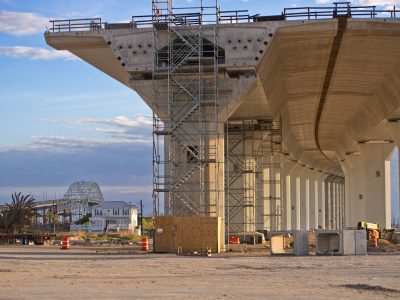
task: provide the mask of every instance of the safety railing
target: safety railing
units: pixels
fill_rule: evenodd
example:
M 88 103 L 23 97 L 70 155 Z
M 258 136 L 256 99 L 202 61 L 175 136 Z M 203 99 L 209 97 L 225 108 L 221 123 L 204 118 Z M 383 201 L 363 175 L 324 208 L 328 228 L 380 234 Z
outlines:
M 219 11 L 215 13 L 194 13 L 188 12 L 169 14 L 165 11 L 160 11 L 153 15 L 141 15 L 132 17 L 132 23 L 137 27 L 147 27 L 151 26 L 156 23 L 169 23 L 177 25 L 201 25 L 214 24 L 217 22 L 222 24 L 227 23 L 247 23 L 251 22 L 253 17 L 249 15 L 247 10 L 223 11 Z
M 285 8 L 282 14 L 283 19 L 306 19 L 310 20 L 315 19 L 325 19 L 341 17 L 358 18 L 395 18 L 400 17 L 400 10 L 395 7 L 392 9 L 387 9 L 385 10 L 379 9 L 375 6 L 352 6 L 347 6 L 318 7 L 303 7 Z
M 396 18 L 400 17 L 400 10 L 393 6 L 393 9 L 379 9 L 375 6 L 352 6 L 347 2 L 336 2 L 334 6 L 324 7 L 299 7 L 285 8 L 281 15 L 277 16 L 271 16 L 249 15 L 247 10 L 218 11 L 215 13 L 184 12 L 175 14 L 169 14 L 165 11 L 160 11 L 159 14 L 133 16 L 132 19 L 131 27 L 149 27 L 157 23 L 171 23 L 177 25 L 202 25 L 219 23 L 220 24 L 247 23 L 254 21 L 257 22 L 267 20 L 271 20 L 306 19 L 310 20 L 317 19 L 326 19 L 339 17 L 360 18 Z M 50 20 L 51 26 L 47 31 L 48 32 L 94 31 L 104 29 L 105 25 L 100 18 L 90 18 L 86 19 Z M 187 10 L 190 8 L 183 8 Z
M 247 23 L 252 21 L 253 17 L 248 14 L 248 10 L 235 10 L 233 11 L 221 11 L 218 16 L 218 22 L 223 24 L 238 23 Z
M 60 32 L 83 31 L 94 31 L 103 29 L 104 25 L 102 22 L 101 18 L 91 18 L 87 19 L 80 19 L 58 20 L 54 20 L 48 21 L 52 24 L 50 29 L 48 29 L 48 32 Z

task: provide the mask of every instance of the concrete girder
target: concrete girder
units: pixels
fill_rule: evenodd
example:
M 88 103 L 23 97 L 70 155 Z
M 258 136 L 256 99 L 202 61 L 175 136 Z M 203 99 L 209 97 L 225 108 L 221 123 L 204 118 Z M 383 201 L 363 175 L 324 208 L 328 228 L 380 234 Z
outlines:
M 398 58 L 398 41 L 392 42 L 399 27 L 398 21 L 376 20 L 372 21 L 348 19 L 348 24 L 338 56 L 334 74 L 321 120 L 321 142 L 325 154 L 337 164 L 352 145 L 370 130 L 377 126 L 378 122 L 388 116 L 399 106 L 396 87 L 398 87 L 395 71 Z M 288 143 L 288 148 L 296 150 L 290 153 L 297 159 L 309 165 L 309 161 L 325 160 L 323 170 L 340 175 L 341 173 L 337 166 L 327 167 L 326 158 L 305 154 L 297 148 L 310 151 L 314 141 L 312 135 L 313 115 L 318 99 L 319 91 L 322 85 L 323 71 L 319 75 L 317 65 L 305 64 L 310 61 L 299 53 L 296 61 L 291 61 L 291 50 L 294 54 L 301 47 L 311 53 L 317 62 L 320 56 L 320 67 L 326 68 L 329 55 L 328 51 L 318 53 L 315 49 L 329 49 L 337 30 L 337 25 L 332 20 L 329 26 L 321 22 L 325 27 L 321 29 L 309 24 L 283 28 L 278 28 L 273 44 L 268 50 L 262 61 L 257 68 L 261 78 L 267 78 L 270 71 L 282 79 L 275 82 L 270 80 L 263 85 L 273 113 L 280 110 L 286 115 L 288 127 L 293 132 L 285 135 L 291 138 L 289 142 L 284 137 L 284 144 Z M 382 45 L 374 39 L 380 40 L 388 46 L 385 50 L 390 57 L 386 62 L 380 53 Z M 394 76 L 392 82 L 377 80 L 376 74 Z M 313 82 L 314 92 L 301 79 L 291 81 L 294 76 L 301 78 L 307 78 L 306 83 Z M 391 93 L 389 98 L 381 96 L 379 101 L 375 100 L 378 89 L 387 96 Z M 372 105 L 365 105 L 367 100 L 371 104 L 370 98 L 376 103 L 371 111 Z M 363 110 L 370 110 L 361 117 L 359 112 Z M 319 48 L 313 44 L 314 39 L 319 41 Z M 300 41 L 292 37 L 295 32 Z M 364 122 L 370 122 L 371 126 L 364 126 Z M 368 118 L 371 112 L 374 114 L 373 119 Z M 356 44 L 360 51 L 353 51 Z M 358 53 L 363 53 L 361 62 Z M 298 123 L 301 131 L 296 132 Z M 382 87 L 382 82 L 390 86 Z M 374 37 L 366 39 L 365 35 Z M 382 101 L 390 102 L 382 105 Z M 352 127 L 360 129 L 352 131 Z M 312 117 L 307 120 L 307 114 Z M 370 58 L 375 59 L 371 64 Z M 311 157 L 308 161 L 305 157 Z M 303 43 L 299 48 L 299 43 Z M 357 61 L 357 66 L 353 61 Z

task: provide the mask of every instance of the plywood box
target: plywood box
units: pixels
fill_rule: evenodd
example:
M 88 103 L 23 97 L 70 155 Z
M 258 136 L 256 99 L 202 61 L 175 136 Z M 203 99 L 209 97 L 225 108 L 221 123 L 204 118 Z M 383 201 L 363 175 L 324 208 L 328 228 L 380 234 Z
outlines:
M 155 218 L 154 251 L 158 253 L 191 253 L 195 252 L 200 253 L 207 253 L 208 248 L 213 253 L 220 253 L 221 243 L 220 231 L 221 223 L 221 219 L 216 217 L 203 217 L 201 216 L 185 217 L 160 216 Z

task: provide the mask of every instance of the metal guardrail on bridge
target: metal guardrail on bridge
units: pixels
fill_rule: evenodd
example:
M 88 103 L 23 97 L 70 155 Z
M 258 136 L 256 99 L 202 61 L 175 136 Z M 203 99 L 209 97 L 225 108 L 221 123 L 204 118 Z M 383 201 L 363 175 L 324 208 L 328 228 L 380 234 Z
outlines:
M 248 10 L 219 11 L 214 14 L 210 13 L 198 13 L 188 12 L 173 14 L 171 20 L 171 15 L 166 12 L 160 10 L 159 14 L 154 16 L 152 15 L 148 15 L 132 16 L 132 23 L 136 25 L 136 27 L 147 27 L 151 26 L 155 23 L 168 23 L 170 20 L 170 23 L 178 25 L 201 25 L 214 24 L 217 19 L 219 24 L 248 23 L 252 21 L 253 17 L 248 14 Z
M 215 24 L 215 19 L 220 24 L 227 24 L 244 23 L 265 21 L 296 20 L 302 20 L 327 19 L 340 17 L 357 18 L 396 18 L 400 17 L 400 10 L 393 6 L 393 9 L 379 9 L 375 6 L 351 6 L 351 2 L 334 2 L 333 6 L 323 7 L 299 7 L 285 8 L 281 15 L 271 16 L 249 15 L 247 10 L 217 11 L 216 14 L 206 13 L 197 13 L 183 11 L 182 13 L 173 14 L 173 19 L 170 21 L 170 15 L 165 12 L 161 11 L 159 15 L 141 15 L 132 17 L 131 28 L 138 27 L 149 27 L 156 23 L 170 23 L 178 25 L 198 25 Z M 51 28 L 46 32 L 52 32 L 93 31 L 107 29 L 101 18 L 90 18 L 86 19 L 51 20 Z
M 102 22 L 101 18 L 89 18 L 87 19 L 80 19 L 58 20 L 53 20 L 49 21 L 52 25 L 48 32 L 61 32 L 82 31 L 93 31 L 100 30 L 104 28 L 104 24 Z
M 358 18 L 395 18 L 400 17 L 400 10 L 394 6 L 393 9 L 385 10 L 377 9 L 376 6 L 351 6 L 346 2 L 347 5 L 337 5 L 329 7 L 301 7 L 285 8 L 282 14 L 284 19 L 306 19 L 310 20 L 315 19 L 325 19 L 341 17 Z

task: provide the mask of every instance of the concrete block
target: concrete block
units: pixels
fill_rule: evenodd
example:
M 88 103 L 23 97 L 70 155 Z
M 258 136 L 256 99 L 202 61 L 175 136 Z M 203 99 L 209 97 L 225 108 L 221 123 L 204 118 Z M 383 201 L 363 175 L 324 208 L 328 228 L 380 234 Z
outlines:
M 227 244 L 226 247 L 229 252 L 243 252 L 247 251 L 247 244 Z
M 361 230 L 317 230 L 316 233 L 316 255 L 365 255 L 367 250 L 366 246 L 365 231 Z
M 367 253 L 367 246 L 366 231 L 364 230 L 356 230 L 354 231 L 355 237 L 355 255 L 366 255 Z
M 291 231 L 281 231 L 271 232 L 270 235 L 271 251 L 271 255 L 291 255 L 300 256 L 309 254 L 308 235 L 308 231 L 304 230 L 295 230 Z
M 341 231 L 333 230 L 317 230 L 316 233 L 316 254 L 319 255 L 340 255 L 341 253 Z
M 342 255 L 354 255 L 356 254 L 355 247 L 355 237 L 354 230 L 342 230 L 342 236 L 341 247 Z

